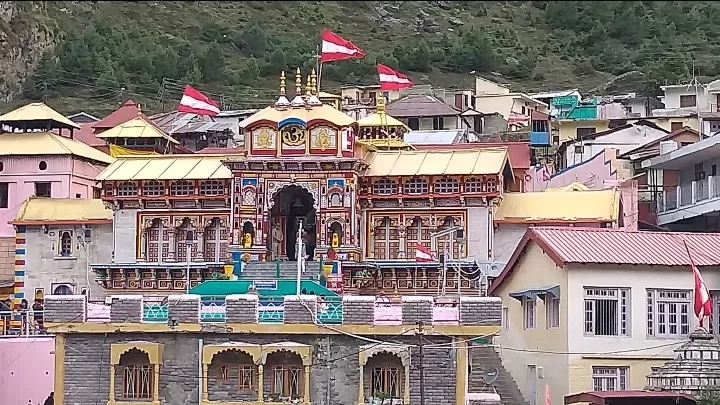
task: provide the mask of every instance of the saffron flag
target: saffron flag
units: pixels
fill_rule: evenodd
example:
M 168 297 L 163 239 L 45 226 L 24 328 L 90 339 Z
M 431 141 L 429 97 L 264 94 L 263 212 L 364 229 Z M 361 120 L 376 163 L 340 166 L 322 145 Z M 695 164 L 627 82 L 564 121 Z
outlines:
M 365 52 L 356 46 L 351 42 L 341 37 L 327 29 L 324 29 L 322 35 L 322 40 L 320 60 L 321 63 L 348 59 L 365 57 Z
M 690 262 L 694 277 L 694 311 L 699 321 L 699 326 L 704 327 L 704 320 L 712 315 L 712 305 L 709 291 L 705 283 L 699 270 L 696 266 L 692 258 L 687 242 L 684 242 Z
M 419 262 L 430 262 L 434 261 L 434 258 L 431 251 L 427 248 L 421 244 L 417 244 L 416 247 L 416 261 Z
M 377 67 L 382 91 L 395 90 L 411 87 L 412 83 L 407 76 L 395 71 L 387 66 L 378 63 Z
M 178 112 L 191 113 L 209 116 L 217 116 L 220 111 L 218 104 L 205 95 L 188 85 L 186 85 L 183 96 L 178 107 Z

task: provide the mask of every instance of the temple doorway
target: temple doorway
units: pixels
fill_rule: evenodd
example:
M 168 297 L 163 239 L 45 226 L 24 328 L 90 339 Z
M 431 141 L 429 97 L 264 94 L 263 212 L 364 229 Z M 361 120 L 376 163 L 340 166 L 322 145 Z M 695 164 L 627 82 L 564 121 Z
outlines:
M 317 236 L 316 221 L 316 213 L 314 207 L 314 200 L 311 194 L 301 186 L 290 185 L 280 190 L 274 198 L 274 204 L 270 213 L 272 229 L 270 233 L 270 250 L 277 256 L 284 260 L 297 261 L 297 239 L 299 226 L 301 223 L 305 231 L 304 246 L 309 261 L 313 259 Z

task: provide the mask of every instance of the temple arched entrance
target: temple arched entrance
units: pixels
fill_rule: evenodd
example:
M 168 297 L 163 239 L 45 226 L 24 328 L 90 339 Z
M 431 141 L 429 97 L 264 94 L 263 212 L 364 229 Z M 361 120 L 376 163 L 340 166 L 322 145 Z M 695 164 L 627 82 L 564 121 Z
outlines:
M 297 260 L 297 240 L 299 227 L 301 223 L 305 233 L 304 243 L 305 247 L 305 253 L 309 256 L 308 260 L 312 260 L 317 242 L 316 211 L 314 207 L 315 202 L 311 193 L 303 187 L 295 185 L 288 185 L 279 190 L 273 197 L 273 202 L 270 211 L 271 231 L 268 239 L 269 245 L 269 250 L 282 259 Z

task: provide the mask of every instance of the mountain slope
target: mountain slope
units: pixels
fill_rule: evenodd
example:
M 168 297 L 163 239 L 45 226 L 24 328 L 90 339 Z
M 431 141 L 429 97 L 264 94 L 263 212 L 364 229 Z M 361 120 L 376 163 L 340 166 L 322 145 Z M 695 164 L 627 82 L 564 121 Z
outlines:
M 85 110 L 102 115 L 125 98 L 136 98 L 152 109 L 170 108 L 176 103 L 184 83 L 192 83 L 230 108 L 263 106 L 275 100 L 278 72 L 301 66 L 307 71 L 314 65 L 313 57 L 321 29 L 328 27 L 368 52 L 366 59 L 326 64 L 323 73 L 323 90 L 336 91 L 342 83 L 376 83 L 375 62 L 381 62 L 410 73 L 414 82 L 442 87 L 471 87 L 473 72 L 527 91 L 578 88 L 584 91 L 629 90 L 657 93 L 660 85 L 687 80 L 693 73 L 710 76 L 720 75 L 718 36 L 720 27 L 714 23 L 720 15 L 720 3 L 706 2 L 612 1 L 608 2 L 548 1 L 486 2 L 452 1 L 192 2 L 47 2 L 48 20 L 60 28 L 56 49 L 45 57 L 27 81 L 20 101 L 45 98 L 64 111 Z M 625 77 L 608 88 L 603 84 L 617 76 Z

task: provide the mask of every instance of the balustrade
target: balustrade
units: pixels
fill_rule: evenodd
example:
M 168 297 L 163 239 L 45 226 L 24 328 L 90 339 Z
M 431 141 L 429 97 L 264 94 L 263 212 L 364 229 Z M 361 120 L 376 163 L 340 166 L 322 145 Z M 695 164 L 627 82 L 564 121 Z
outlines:
M 363 323 L 379 325 L 398 325 L 415 323 L 418 317 L 425 318 L 428 323 L 437 324 L 456 325 L 462 323 L 466 313 L 474 318 L 499 317 L 499 314 L 492 315 L 486 312 L 500 311 L 500 300 L 492 297 L 465 297 L 461 300 L 449 300 L 445 298 L 421 297 L 403 297 L 402 302 L 392 302 L 386 299 L 366 296 L 336 297 L 301 296 L 299 307 L 297 297 L 263 297 L 245 295 L 240 297 L 245 303 L 242 310 L 234 309 L 234 320 L 241 311 L 247 320 L 241 322 L 250 322 L 254 317 L 247 317 L 248 313 L 254 310 L 257 315 L 255 322 L 262 324 L 298 323 L 298 316 L 305 316 L 317 324 L 328 325 L 348 323 L 352 324 Z M 160 323 L 193 321 L 203 323 L 228 323 L 228 298 L 223 297 L 193 296 L 188 295 L 180 300 L 186 306 L 173 317 L 172 306 L 177 304 L 172 296 L 164 301 L 160 302 L 125 300 L 136 305 L 142 323 Z M 89 303 L 87 307 L 86 322 L 111 322 L 112 305 Z M 346 300 L 367 303 L 362 306 L 348 306 Z M 285 301 L 291 298 L 295 303 L 291 314 Z M 473 310 L 469 305 L 477 305 L 477 311 Z M 304 308 L 310 313 L 309 318 L 307 313 L 303 315 Z M 133 311 L 124 306 L 122 311 Z M 179 320 L 176 316 L 187 317 Z

